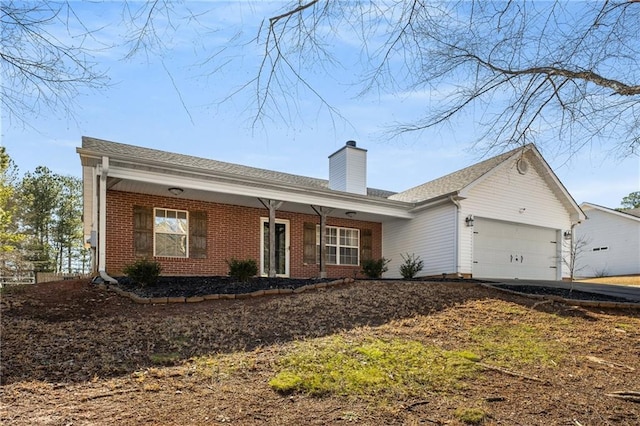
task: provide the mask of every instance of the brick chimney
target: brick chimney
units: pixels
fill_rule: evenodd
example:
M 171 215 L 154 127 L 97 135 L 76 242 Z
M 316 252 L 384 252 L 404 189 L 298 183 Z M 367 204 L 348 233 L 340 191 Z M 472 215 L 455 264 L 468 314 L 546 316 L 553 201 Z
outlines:
M 366 158 L 367 150 L 357 147 L 355 141 L 350 140 L 346 142 L 345 146 L 329 156 L 329 189 L 363 195 L 367 195 L 366 172 Z

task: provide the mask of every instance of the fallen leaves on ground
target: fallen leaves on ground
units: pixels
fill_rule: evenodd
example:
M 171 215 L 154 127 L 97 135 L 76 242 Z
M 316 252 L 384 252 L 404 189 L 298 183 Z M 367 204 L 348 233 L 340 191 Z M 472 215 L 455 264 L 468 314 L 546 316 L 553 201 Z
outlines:
M 2 295 L 1 423 L 16 425 L 155 424 L 166 425 L 235 424 L 248 425 L 347 424 L 464 424 L 464 413 L 480 413 L 485 424 L 568 425 L 572 424 L 633 425 L 640 424 L 640 403 L 607 395 L 633 395 L 639 391 L 636 371 L 640 371 L 640 315 L 639 311 L 588 309 L 553 302 L 540 304 L 533 300 L 466 283 L 449 283 L 369 281 L 304 293 L 235 300 L 215 300 L 192 304 L 140 305 L 80 280 L 37 285 Z M 300 341 L 339 335 L 344 340 L 404 339 L 451 351 L 478 345 L 479 336 L 509 327 L 533 331 L 562 350 L 562 358 L 518 364 L 512 357 L 504 365 L 498 355 L 481 361 L 491 367 L 449 389 L 427 389 L 421 394 L 397 399 L 326 395 L 318 397 L 300 393 L 280 395 L 268 386 L 278 369 L 278 362 Z M 483 345 L 483 351 L 492 351 L 492 345 Z

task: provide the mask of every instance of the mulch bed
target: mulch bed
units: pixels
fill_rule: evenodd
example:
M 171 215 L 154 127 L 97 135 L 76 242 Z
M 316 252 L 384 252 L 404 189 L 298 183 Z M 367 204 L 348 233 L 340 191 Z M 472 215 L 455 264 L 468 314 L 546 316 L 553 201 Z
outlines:
M 556 288 L 540 286 L 526 285 L 515 285 L 499 284 L 494 287 L 507 289 L 521 293 L 546 296 L 558 296 L 565 299 L 589 301 L 615 302 L 626 303 L 639 303 L 625 298 L 595 293 L 563 288 Z
M 187 297 L 202 296 L 214 294 L 246 294 L 261 290 L 278 289 L 289 289 L 293 290 L 308 285 L 332 281 L 332 279 L 302 279 L 255 277 L 246 282 L 242 282 L 226 276 L 164 276 L 153 286 L 141 286 L 126 277 L 117 277 L 119 288 L 145 298 L 168 297 Z
M 239 281 L 227 276 L 163 276 L 154 286 L 141 286 L 127 277 L 115 277 L 118 281 L 117 286 L 125 291 L 133 293 L 142 298 L 187 297 L 204 296 L 214 294 L 249 294 L 260 290 L 281 289 L 289 289 L 293 290 L 308 285 L 331 281 L 334 279 L 322 279 L 318 278 L 304 279 L 255 277 L 246 282 Z M 555 296 L 571 300 L 631 303 L 636 303 L 625 298 L 571 289 L 523 285 L 494 284 L 493 286 L 526 294 L 548 296 Z M 482 281 L 454 279 L 442 279 L 437 282 L 452 283 L 462 282 L 475 283 Z M 394 282 L 398 280 L 374 280 Z

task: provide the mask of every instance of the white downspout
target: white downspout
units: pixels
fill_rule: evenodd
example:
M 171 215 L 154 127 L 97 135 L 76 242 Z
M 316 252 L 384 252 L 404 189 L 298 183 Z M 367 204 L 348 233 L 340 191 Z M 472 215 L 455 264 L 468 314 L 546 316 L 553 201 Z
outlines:
M 456 210 L 454 232 L 454 239 L 455 243 L 454 250 L 454 260 L 456 278 L 461 276 L 460 272 L 459 257 L 460 248 L 459 229 L 461 206 L 458 200 L 455 199 L 454 196 L 450 196 L 449 198 L 452 203 L 456 206 Z
M 97 272 L 98 268 L 97 252 L 98 218 L 98 205 L 99 201 L 98 194 L 99 187 L 98 176 L 98 166 L 92 168 L 92 196 L 91 207 L 92 205 L 91 214 L 91 235 L 90 239 L 91 243 L 92 259 L 91 272 Z
M 117 284 L 117 280 L 109 276 L 106 272 L 106 194 L 107 178 L 109 167 L 109 157 L 103 156 L 100 172 L 99 199 L 99 221 L 98 244 L 98 272 L 101 278 L 108 282 L 108 283 Z

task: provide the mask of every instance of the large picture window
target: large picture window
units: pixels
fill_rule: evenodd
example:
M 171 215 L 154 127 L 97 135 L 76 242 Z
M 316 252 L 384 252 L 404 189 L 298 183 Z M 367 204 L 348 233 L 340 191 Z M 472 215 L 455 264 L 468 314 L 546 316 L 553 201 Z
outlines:
M 327 226 L 325 238 L 326 242 L 326 260 L 327 264 L 344 265 L 359 265 L 360 230 L 356 229 Z M 316 235 L 318 259 L 317 261 L 319 264 L 320 243 L 320 227 L 316 226 Z
M 189 256 L 188 249 L 188 237 L 189 233 L 188 226 L 188 211 L 155 208 L 154 211 L 154 256 L 176 257 L 185 258 Z

